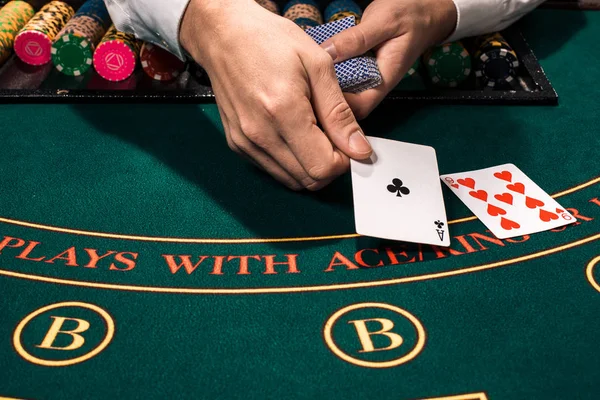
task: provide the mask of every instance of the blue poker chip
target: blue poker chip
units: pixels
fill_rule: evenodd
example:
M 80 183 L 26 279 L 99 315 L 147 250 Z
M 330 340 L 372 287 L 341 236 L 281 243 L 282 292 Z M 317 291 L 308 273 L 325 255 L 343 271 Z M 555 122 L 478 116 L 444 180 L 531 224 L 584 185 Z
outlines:
M 358 4 L 351 0 L 334 0 L 326 7 L 324 15 L 325 20 L 329 21 L 332 16 L 340 12 L 345 12 L 349 11 L 354 13 L 359 16 L 362 16 L 362 10 Z
M 87 16 L 95 20 L 106 29 L 110 26 L 111 22 L 110 16 L 106 6 L 103 0 L 87 0 L 77 11 L 75 16 Z
M 320 7 L 318 3 L 314 0 L 291 0 L 284 6 L 283 10 L 282 15 L 286 13 L 288 9 L 297 4 L 306 4 L 311 5 L 315 7 L 320 10 Z

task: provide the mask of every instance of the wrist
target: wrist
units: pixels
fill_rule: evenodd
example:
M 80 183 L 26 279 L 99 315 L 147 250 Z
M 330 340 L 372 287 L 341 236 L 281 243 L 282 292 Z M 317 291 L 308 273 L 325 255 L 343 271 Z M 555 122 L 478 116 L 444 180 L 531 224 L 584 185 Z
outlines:
M 432 4 L 432 26 L 435 33 L 433 38 L 434 42 L 432 44 L 438 44 L 447 40 L 455 31 L 457 24 L 458 14 L 456 6 L 453 0 L 434 0 Z
M 181 22 L 179 34 L 179 41 L 183 49 L 195 59 L 198 61 L 202 54 L 208 51 L 209 44 L 216 42 L 221 36 L 222 29 L 228 29 L 232 26 L 226 22 L 232 18 L 227 17 L 231 10 L 238 10 L 246 4 L 246 0 L 190 0 Z

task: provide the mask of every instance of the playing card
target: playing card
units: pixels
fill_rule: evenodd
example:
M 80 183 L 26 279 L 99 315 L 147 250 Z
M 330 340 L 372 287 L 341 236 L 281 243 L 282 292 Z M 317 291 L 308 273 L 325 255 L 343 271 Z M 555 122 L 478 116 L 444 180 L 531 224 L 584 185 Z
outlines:
M 377 86 L 382 83 L 382 78 L 375 58 L 368 56 L 359 56 L 334 65 L 338 81 L 342 90 L 346 92 L 357 93 Z M 331 37 L 340 32 L 351 27 L 355 26 L 355 16 L 351 16 L 335 21 L 307 29 L 305 32 L 310 36 L 319 44 L 321 44 Z
M 444 175 L 440 177 L 443 181 L 489 229 L 499 240 L 548 230 L 575 222 L 576 218 L 546 193 L 513 164 L 505 164 L 499 166 L 473 171 Z
M 450 240 L 435 151 L 431 147 L 372 137 L 368 138 L 374 152 L 369 160 L 363 161 L 351 160 L 351 169 L 356 229 L 359 234 L 387 239 L 445 246 L 449 246 Z

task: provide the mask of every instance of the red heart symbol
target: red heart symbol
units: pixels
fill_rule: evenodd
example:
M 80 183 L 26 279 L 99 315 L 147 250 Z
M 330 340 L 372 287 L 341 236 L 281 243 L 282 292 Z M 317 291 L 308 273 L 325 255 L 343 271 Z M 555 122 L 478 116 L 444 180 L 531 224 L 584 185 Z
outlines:
M 501 227 L 506 230 L 516 229 L 520 228 L 520 225 L 517 223 L 511 220 L 501 217 Z
M 476 188 L 475 187 L 475 181 L 471 178 L 466 178 L 464 179 L 458 179 L 457 182 L 462 185 L 472 189 Z
M 500 172 L 494 173 L 494 175 L 496 178 L 510 182 L 512 181 L 512 174 L 508 171 L 504 171 Z
M 540 210 L 539 216 L 542 221 L 547 222 L 558 219 L 558 216 L 555 214 L 551 212 L 541 209 Z
M 508 193 L 502 193 L 504 194 L 495 195 L 494 197 L 498 200 L 500 201 L 508 204 L 511 205 L 513 204 L 513 198 L 512 194 Z
M 541 201 L 537 199 L 526 196 L 526 201 L 525 203 L 527 207 L 531 209 L 535 209 L 536 207 L 540 207 L 544 206 L 544 202 Z
M 503 209 L 499 207 L 495 206 L 491 204 L 488 204 L 488 206 L 487 211 L 490 216 L 506 215 L 506 211 Z
M 556 211 L 557 213 L 561 213 L 561 214 L 565 212 L 564 210 L 557 208 Z
M 457 184 L 451 184 L 451 186 L 457 189 L 459 188 L 459 185 Z
M 473 197 L 480 200 L 485 201 L 483 202 L 487 201 L 488 195 L 486 191 L 482 190 L 477 190 L 479 191 L 470 191 L 469 194 Z
M 523 184 L 518 182 L 519 183 L 511 184 L 510 184 L 506 186 L 508 190 L 514 191 L 521 194 L 524 194 L 525 190 L 525 188 Z

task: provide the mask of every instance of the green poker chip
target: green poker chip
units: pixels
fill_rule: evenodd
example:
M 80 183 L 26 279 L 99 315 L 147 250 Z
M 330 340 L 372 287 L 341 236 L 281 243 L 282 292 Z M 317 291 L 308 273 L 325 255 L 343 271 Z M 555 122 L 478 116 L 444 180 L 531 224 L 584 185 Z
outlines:
M 435 47 L 429 50 L 429 51 L 424 59 L 424 63 L 432 83 L 436 85 L 450 87 L 455 87 L 468 78 L 471 73 L 472 68 L 470 55 L 464 46 L 459 41 L 450 43 Z
M 51 49 L 52 55 L 52 61 L 58 71 L 64 74 L 72 76 L 79 76 L 84 74 L 91 68 L 93 61 L 93 50 L 92 45 L 87 38 L 71 34 L 65 34 L 56 40 Z

